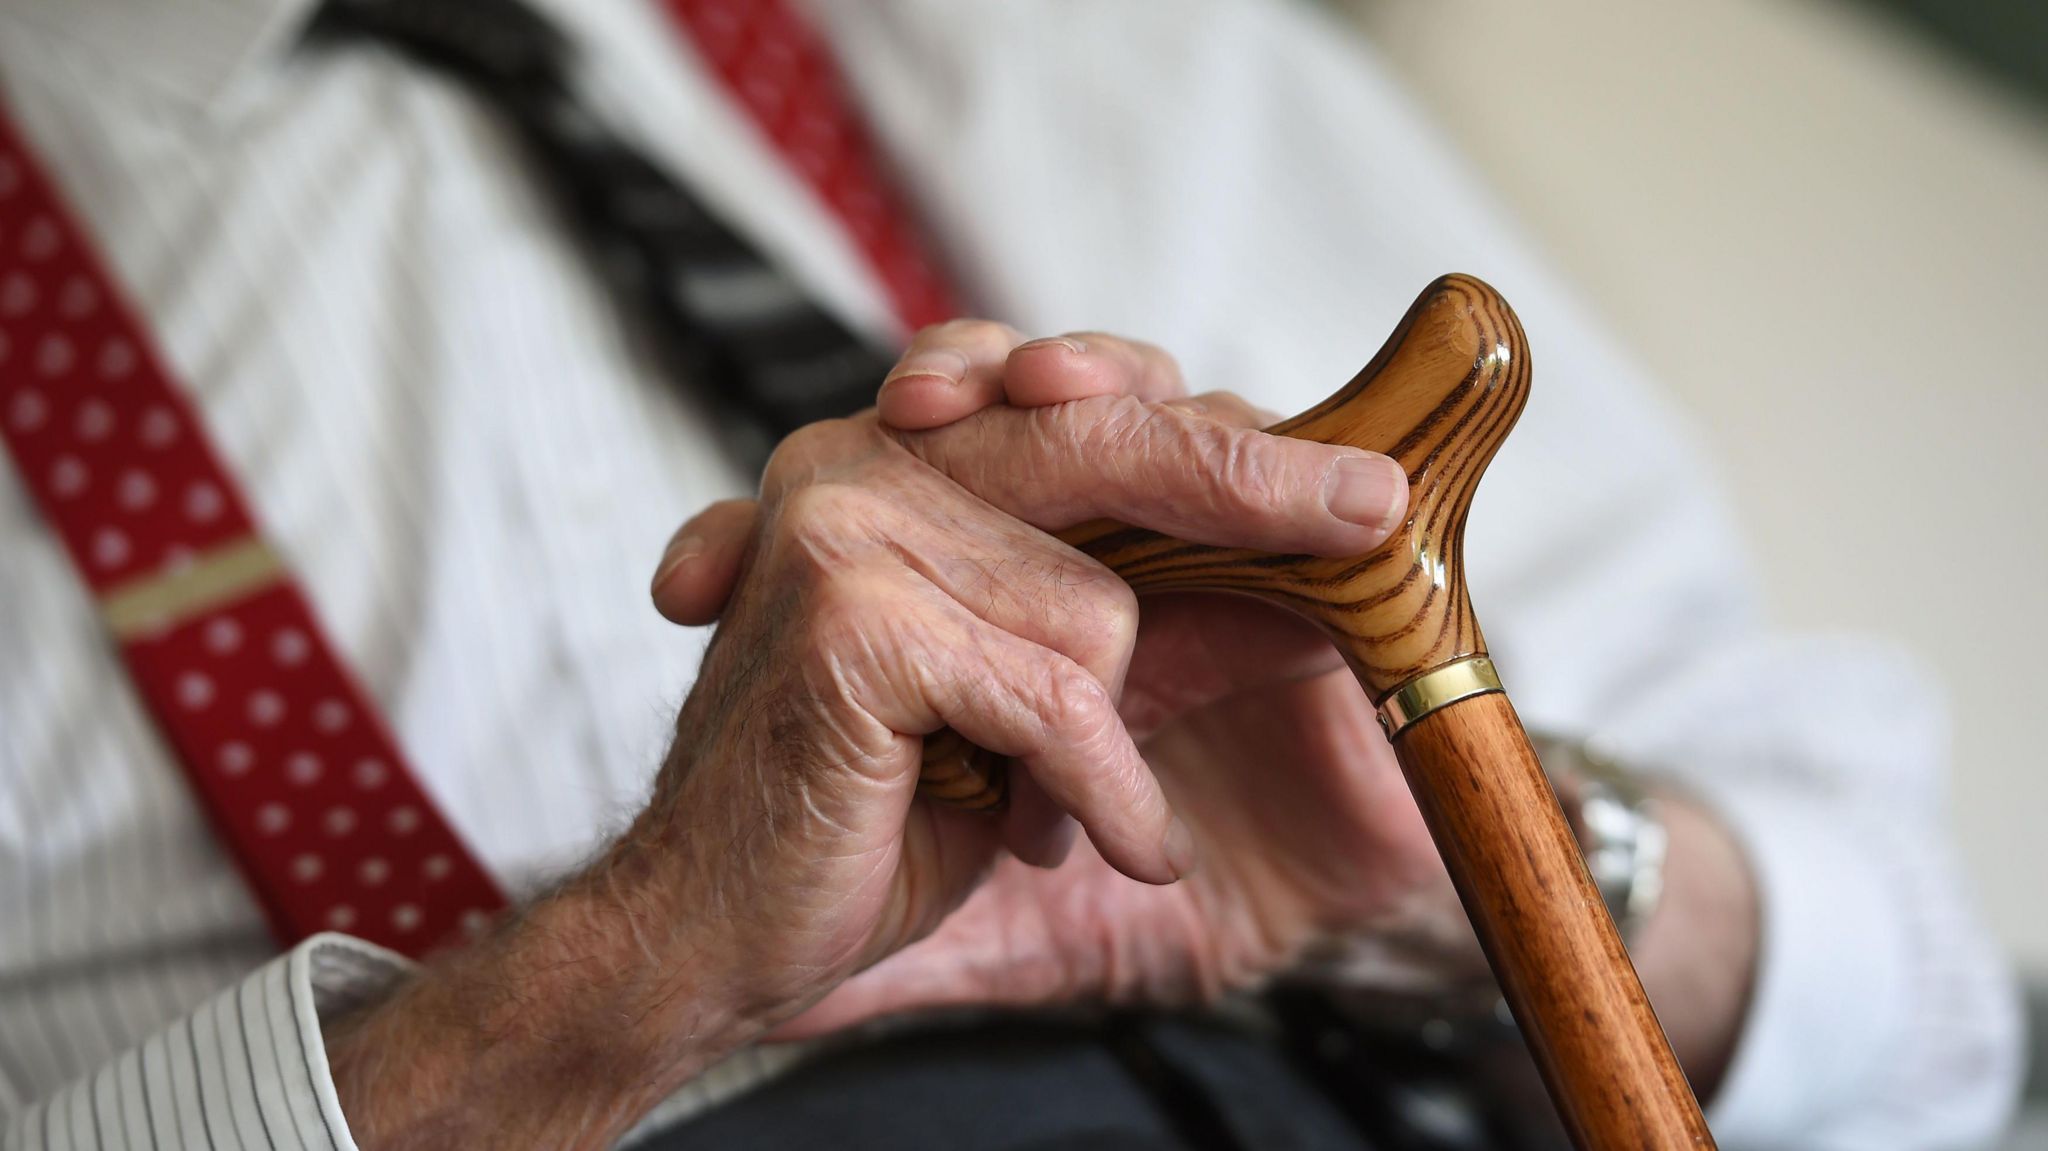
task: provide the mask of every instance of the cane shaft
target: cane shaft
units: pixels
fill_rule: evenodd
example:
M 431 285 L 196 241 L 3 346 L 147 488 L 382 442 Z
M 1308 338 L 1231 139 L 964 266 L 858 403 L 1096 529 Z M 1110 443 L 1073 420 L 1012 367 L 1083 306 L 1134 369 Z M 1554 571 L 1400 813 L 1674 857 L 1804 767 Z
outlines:
M 1678 1149 L 1714 1147 L 1688 1082 L 1680 1069 L 1605 906 L 1583 863 L 1579 848 L 1506 694 L 1495 692 L 1463 699 L 1422 716 L 1396 734 L 1393 744 L 1409 785 L 1568 1131 L 1580 1148 Z

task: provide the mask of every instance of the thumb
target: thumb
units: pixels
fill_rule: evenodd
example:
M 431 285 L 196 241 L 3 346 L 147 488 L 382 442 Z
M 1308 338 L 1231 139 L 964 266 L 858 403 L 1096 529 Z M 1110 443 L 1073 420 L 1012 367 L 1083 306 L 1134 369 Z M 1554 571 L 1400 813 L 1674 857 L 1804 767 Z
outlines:
M 667 544 L 651 584 L 651 594 L 657 610 L 668 620 L 685 625 L 704 625 L 717 619 L 730 599 L 758 517 L 758 502 L 752 499 L 734 499 L 713 503 L 681 526 Z

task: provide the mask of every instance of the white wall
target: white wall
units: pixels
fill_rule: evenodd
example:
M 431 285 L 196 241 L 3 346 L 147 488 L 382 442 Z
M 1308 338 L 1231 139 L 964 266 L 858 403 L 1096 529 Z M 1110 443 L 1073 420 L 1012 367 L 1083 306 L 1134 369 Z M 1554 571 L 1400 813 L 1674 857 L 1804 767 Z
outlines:
M 2003 939 L 2036 975 L 2048 974 L 2048 783 L 2039 718 L 2048 706 L 2048 363 L 2048 115 L 2007 100 L 1945 58 L 1835 0 L 1550 0 L 1348 0 L 1371 38 L 1551 254 L 1706 427 L 1732 481 L 1780 619 L 1793 626 L 1884 631 L 1914 647 L 1947 683 L 1957 723 L 1955 828 L 1976 887 Z

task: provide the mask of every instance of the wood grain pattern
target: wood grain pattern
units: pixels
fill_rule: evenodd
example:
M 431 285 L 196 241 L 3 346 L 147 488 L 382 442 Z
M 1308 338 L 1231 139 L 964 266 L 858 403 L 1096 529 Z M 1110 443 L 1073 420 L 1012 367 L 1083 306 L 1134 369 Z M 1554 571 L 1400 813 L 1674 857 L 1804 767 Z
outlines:
M 1472 278 L 1453 275 L 1436 280 L 1414 303 L 1376 357 L 1341 390 L 1308 412 L 1268 429 L 1277 434 L 1374 450 L 1400 461 L 1410 476 L 1409 518 L 1382 547 L 1356 558 L 1279 555 L 1196 545 L 1105 521 L 1073 528 L 1061 537 L 1100 559 L 1140 591 L 1219 590 L 1249 593 L 1289 608 L 1323 625 L 1340 643 L 1376 704 L 1407 679 L 1463 656 L 1484 653 L 1484 642 L 1465 593 L 1461 548 L 1467 513 L 1480 476 L 1527 403 L 1530 373 L 1519 321 L 1491 288 Z
M 1507 695 L 1493 692 L 1459 701 L 1422 717 L 1397 735 L 1393 744 L 1414 795 L 1562 1118 L 1579 1148 L 1713 1148 L 1714 1141 L 1666 1038 Z
M 1477 279 L 1453 275 L 1432 283 L 1411 307 L 1378 355 L 1344 388 L 1316 408 L 1271 429 L 1277 433 L 1380 451 L 1405 465 L 1411 486 L 1409 518 L 1381 548 L 1346 559 L 1267 554 L 1195 545 L 1106 520 L 1080 525 L 1061 536 L 1116 571 L 1141 593 L 1171 589 L 1238 592 L 1258 596 L 1306 616 L 1328 631 L 1376 705 L 1415 676 L 1487 650 L 1467 597 L 1462 560 L 1463 532 L 1475 486 L 1527 401 L 1531 367 L 1521 326 L 1500 296 Z M 1580 1149 L 1711 1148 L 1714 1144 L 1507 696 L 1494 693 L 1464 699 L 1423 716 L 1395 736 L 1393 745 L 1420 808 L 1569 1130 Z M 945 731 L 927 741 L 922 790 L 948 803 L 984 808 L 1001 806 L 1006 779 L 1004 761 Z
M 949 728 L 926 738 L 923 746 L 918 791 L 920 795 L 954 807 L 970 810 L 1000 811 L 1007 804 L 1007 758 L 973 744 Z

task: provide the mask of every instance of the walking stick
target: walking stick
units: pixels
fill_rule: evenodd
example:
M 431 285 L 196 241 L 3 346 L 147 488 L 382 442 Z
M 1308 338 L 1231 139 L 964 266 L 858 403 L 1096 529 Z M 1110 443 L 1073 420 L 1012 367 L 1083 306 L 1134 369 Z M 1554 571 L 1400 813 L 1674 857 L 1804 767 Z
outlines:
M 1376 704 L 1411 790 L 1567 1129 L 1580 1150 L 1713 1148 L 1711 1136 L 1516 714 L 1501 688 L 1468 600 L 1462 560 L 1463 527 L 1477 482 L 1526 403 L 1531 368 L 1521 325 L 1497 292 L 1475 278 L 1451 275 L 1432 283 L 1413 304 L 1381 351 L 1347 386 L 1310 411 L 1269 429 L 1275 433 L 1382 452 L 1404 464 L 1411 484 L 1408 520 L 1380 549 L 1357 557 L 1284 556 L 1196 545 L 1104 520 L 1076 526 L 1060 537 L 1101 561 L 1139 591 L 1227 591 L 1258 595 L 1324 627 Z M 920 790 L 935 799 L 965 807 L 998 808 L 1005 798 L 1004 761 L 945 730 L 927 741 Z

